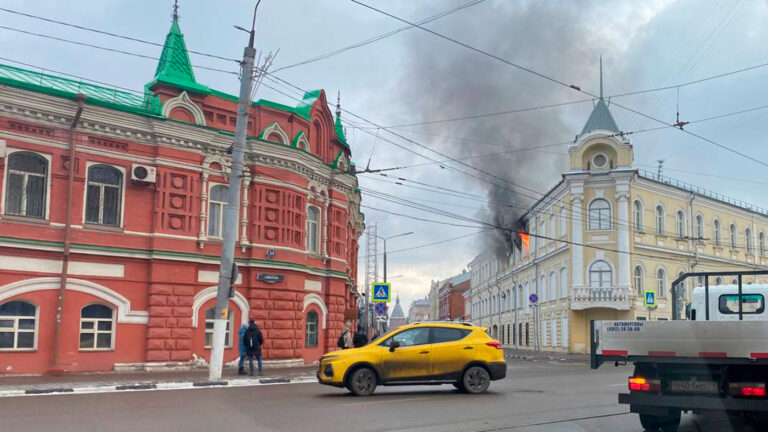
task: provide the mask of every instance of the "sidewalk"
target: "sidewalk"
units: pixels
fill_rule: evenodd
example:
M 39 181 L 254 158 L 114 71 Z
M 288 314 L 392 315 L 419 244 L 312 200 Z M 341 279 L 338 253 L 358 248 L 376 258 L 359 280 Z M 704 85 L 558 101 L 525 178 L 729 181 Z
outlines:
M 208 381 L 208 369 L 201 369 L 182 371 L 154 372 L 114 372 L 92 373 L 75 373 L 58 376 L 41 375 L 0 377 L 0 397 L 64 393 L 89 393 L 134 390 L 163 390 L 218 386 L 248 386 L 289 383 L 316 382 L 317 365 L 296 367 L 269 369 L 261 376 L 238 376 L 236 369 L 225 369 L 221 381 Z
M 511 348 L 504 348 L 505 357 L 514 359 L 534 361 L 540 360 L 565 361 L 589 363 L 589 355 L 585 354 L 575 354 L 559 352 L 555 352 L 541 351 L 537 352 L 533 350 L 522 350 Z

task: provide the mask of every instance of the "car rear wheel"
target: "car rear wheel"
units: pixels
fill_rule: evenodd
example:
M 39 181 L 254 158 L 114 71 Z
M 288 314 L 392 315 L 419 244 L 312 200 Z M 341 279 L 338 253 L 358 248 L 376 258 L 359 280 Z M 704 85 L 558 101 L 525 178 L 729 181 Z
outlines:
M 487 370 L 479 366 L 472 366 L 466 370 L 462 378 L 462 384 L 465 391 L 472 394 L 478 394 L 487 391 L 490 384 L 490 376 Z
M 377 385 L 377 380 L 375 372 L 368 368 L 359 368 L 352 373 L 347 384 L 348 389 L 356 396 L 368 396 L 373 393 Z

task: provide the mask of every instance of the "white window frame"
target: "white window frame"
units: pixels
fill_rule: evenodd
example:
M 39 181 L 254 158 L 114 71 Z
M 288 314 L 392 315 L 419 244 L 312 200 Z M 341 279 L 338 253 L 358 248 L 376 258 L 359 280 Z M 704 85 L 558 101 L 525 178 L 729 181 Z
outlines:
M 565 206 L 563 206 L 560 210 L 560 229 L 559 236 L 562 238 L 566 237 L 567 233 L 567 210 Z
M 754 246 L 752 240 L 752 232 L 751 228 L 747 227 L 745 230 L 745 238 L 746 252 L 750 254 L 754 254 Z
M 593 231 L 607 231 L 612 229 L 612 207 L 610 201 L 604 198 L 595 198 L 588 204 L 588 230 Z M 592 209 L 599 202 L 604 202 L 607 206 L 607 208 Z M 603 212 L 607 212 L 607 217 L 603 217 Z M 598 215 L 596 219 L 594 218 L 595 214 Z M 593 212 L 597 211 L 597 213 Z
M 547 280 L 546 275 L 542 274 L 539 279 L 538 294 L 540 303 L 541 302 L 545 302 L 550 300 L 548 297 Z
M 226 189 L 228 195 L 229 184 L 209 182 L 208 193 L 206 201 L 207 206 L 206 213 L 206 235 L 208 238 L 221 239 L 223 238 L 223 227 L 224 223 L 223 219 L 224 215 L 224 209 L 228 203 L 227 201 L 215 201 L 211 199 L 211 192 L 215 187 L 222 186 Z M 214 203 L 219 205 L 220 212 L 219 217 L 218 235 L 213 235 L 210 231 L 211 211 L 211 207 Z
M 664 207 L 661 205 L 657 205 L 654 210 L 654 213 L 656 225 L 655 227 L 656 235 L 665 235 L 665 215 L 666 213 Z
M 633 270 L 633 281 L 638 296 L 644 296 L 644 270 L 641 265 L 636 265 Z M 637 274 L 639 269 L 639 275 Z
M 46 176 L 47 177 L 45 183 L 46 187 L 45 194 L 45 213 L 43 218 L 31 217 L 40 220 L 50 220 L 50 207 L 51 185 L 52 155 L 26 149 L 12 148 L 7 148 L 5 159 L 5 168 L 3 171 L 3 182 L 1 190 L 2 196 L 0 196 L 0 214 L 5 215 L 5 207 L 7 191 L 9 185 L 7 176 L 10 170 L 8 168 L 10 157 L 13 153 L 22 152 L 33 153 L 46 159 L 47 163 Z M 7 216 L 20 217 L 27 217 L 29 216 L 17 215 L 9 215 Z
M 116 331 L 115 308 L 109 305 L 101 303 L 91 303 L 84 306 L 80 310 L 80 320 L 78 336 L 78 351 L 109 351 L 114 350 L 116 335 Z M 112 315 L 110 319 L 102 318 L 83 318 L 82 313 L 85 308 L 94 305 L 104 306 L 112 311 Z M 80 335 L 84 333 L 93 334 L 93 347 L 80 348 Z M 110 334 L 110 347 L 98 347 L 98 334 Z M 99 322 L 111 322 L 110 331 L 99 330 L 98 327 Z M 88 322 L 93 324 L 92 329 L 83 329 L 83 323 Z
M 737 245 L 737 234 L 738 230 L 736 224 L 732 222 L 729 226 L 729 240 L 731 249 L 736 249 Z
M 713 219 L 713 241 L 715 246 L 722 246 L 721 229 L 722 228 L 720 220 L 718 218 L 714 218 L 716 219 Z
M 611 288 L 613 285 L 613 267 L 607 260 L 601 259 L 597 259 L 590 264 L 588 273 L 589 281 L 589 288 Z M 607 270 L 601 269 L 594 269 L 595 265 L 600 265 L 603 264 L 607 267 Z M 597 275 L 597 281 L 598 285 L 593 285 L 593 274 Z M 605 285 L 606 281 L 604 280 L 604 276 L 607 272 L 608 276 L 607 285 Z
M 696 224 L 696 231 L 695 233 L 696 239 L 700 240 L 703 239 L 704 235 L 704 220 L 702 215 L 701 214 L 697 214 L 695 218 Z
M 211 335 L 211 342 L 213 337 L 213 326 L 209 329 L 207 325 L 210 321 L 211 325 L 215 322 L 215 318 L 211 319 L 207 318 L 206 314 L 209 309 L 214 309 L 214 317 L 215 315 L 215 305 L 203 310 L 203 321 L 204 337 L 203 341 L 204 345 L 204 349 L 211 349 L 211 345 L 206 345 L 206 335 L 210 333 Z M 234 318 L 235 314 L 231 308 L 229 308 L 228 311 L 229 330 L 226 330 L 225 335 L 225 348 L 232 348 L 233 344 Z
M 558 294 L 559 288 L 557 284 L 556 277 L 554 270 L 552 270 L 549 275 L 549 294 L 550 300 L 556 300 L 559 298 Z
M 124 218 L 126 182 L 126 170 L 124 167 L 100 162 L 86 162 L 85 179 L 85 186 L 83 192 L 82 219 L 80 223 L 91 225 L 104 225 L 100 222 L 98 223 L 86 222 L 86 214 L 88 187 L 90 183 L 88 179 L 88 174 L 91 167 L 96 166 L 107 166 L 118 170 L 121 174 L 122 178 L 119 186 L 120 190 L 120 195 L 119 220 L 117 225 L 106 225 L 104 226 L 124 227 Z M 100 190 L 100 220 L 103 220 L 103 186 Z M 104 185 L 108 187 L 114 187 L 114 185 Z M 94 182 L 99 185 L 101 183 Z
M 633 201 L 633 222 L 635 231 L 642 232 L 644 231 L 643 226 L 643 206 L 640 200 L 637 199 Z
M 320 228 L 322 221 L 322 213 L 319 206 L 314 205 L 308 203 L 306 213 L 306 248 L 309 253 L 315 254 L 319 254 L 321 249 L 321 241 L 320 234 L 321 236 Z M 313 223 L 315 223 L 315 229 L 311 230 L 310 224 L 312 223 L 309 216 L 310 214 L 310 209 L 313 209 L 317 211 L 317 221 Z M 310 231 L 314 231 L 316 241 L 315 248 L 312 248 L 310 244 Z
M 568 280 L 567 267 L 562 267 L 560 270 L 560 294 L 562 298 L 567 298 L 568 296 Z
M 686 223 L 685 212 L 682 210 L 678 210 L 675 215 L 676 227 L 676 233 L 678 237 L 686 237 Z
M 656 293 L 659 298 L 666 298 L 666 288 L 667 276 L 665 268 L 657 268 L 655 273 L 656 281 Z M 661 273 L 661 277 L 659 277 L 660 271 Z
M 39 324 L 39 316 L 40 308 L 36 303 L 23 299 L 12 299 L 1 302 L 0 305 L 16 301 L 24 302 L 34 306 L 35 310 L 34 319 L 35 322 L 33 340 L 33 346 L 30 348 L 26 347 L 22 348 L 17 348 L 18 342 L 18 332 L 28 333 L 31 331 L 27 329 L 18 329 L 18 323 L 20 319 L 31 319 L 30 316 L 15 315 L 13 316 L 0 316 L 0 320 L 14 320 L 13 327 L 2 327 L 2 331 L 12 331 L 14 335 L 14 348 L 0 348 L 0 352 L 30 352 L 37 351 L 38 346 Z
M 555 216 L 554 213 L 551 213 L 549 219 L 549 223 L 550 237 L 552 238 L 556 238 L 558 237 L 557 232 L 557 228 L 555 220 Z
M 762 231 L 759 234 L 759 250 L 760 256 L 765 256 L 766 254 L 766 242 L 765 233 L 766 232 Z

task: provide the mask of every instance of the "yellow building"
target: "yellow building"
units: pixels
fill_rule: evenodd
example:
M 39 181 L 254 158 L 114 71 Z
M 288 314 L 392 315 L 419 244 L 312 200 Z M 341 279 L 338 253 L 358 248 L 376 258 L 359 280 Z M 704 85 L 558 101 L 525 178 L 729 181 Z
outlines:
M 768 228 L 768 211 L 686 184 L 633 168 L 633 146 L 620 132 L 605 101 L 599 99 L 585 126 L 569 149 L 570 167 L 559 183 L 526 212 L 523 218 L 531 235 L 529 252 L 515 250 L 509 262 L 502 262 L 489 253 L 480 254 L 471 264 L 472 286 L 468 300 L 472 321 L 490 327 L 493 334 L 508 346 L 549 351 L 588 353 L 588 321 L 601 319 L 654 320 L 670 319 L 672 312 L 671 282 L 683 273 L 697 271 L 727 271 L 763 269 L 768 262 L 765 233 Z M 704 284 L 702 280 L 686 281 L 677 289 L 679 311 L 694 285 Z M 644 305 L 644 290 L 656 290 L 658 307 L 650 312 Z M 528 299 L 533 292 L 539 297 L 538 307 L 533 307 Z M 736 283 L 716 277 L 710 284 Z M 764 282 L 746 278 L 745 283 Z

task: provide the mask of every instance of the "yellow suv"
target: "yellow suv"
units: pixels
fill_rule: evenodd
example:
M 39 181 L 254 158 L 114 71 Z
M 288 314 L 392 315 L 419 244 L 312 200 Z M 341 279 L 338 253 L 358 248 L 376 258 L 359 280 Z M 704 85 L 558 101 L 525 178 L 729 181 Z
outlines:
M 490 337 L 482 327 L 477 327 L 467 323 L 429 322 L 411 324 L 398 328 L 363 347 L 331 352 L 321 357 L 317 376 L 321 384 L 347 388 L 357 396 L 371 395 L 378 385 L 452 384 L 458 389 L 471 393 L 481 393 L 487 390 L 491 381 L 505 378 L 507 369 L 501 343 Z

